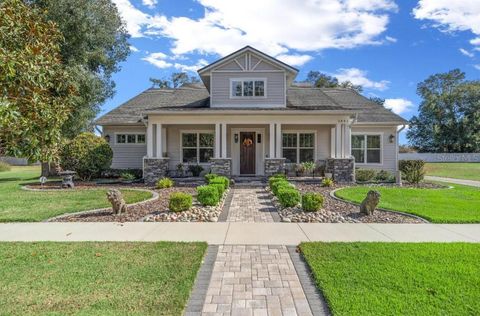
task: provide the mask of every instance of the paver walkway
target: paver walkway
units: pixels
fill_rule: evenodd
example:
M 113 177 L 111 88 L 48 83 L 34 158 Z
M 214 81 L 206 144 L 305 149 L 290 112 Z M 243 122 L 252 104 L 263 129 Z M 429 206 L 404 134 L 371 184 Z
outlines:
M 272 214 L 276 211 L 272 204 L 266 191 L 260 187 L 243 187 L 239 186 L 234 188 L 233 189 L 233 196 L 228 215 L 227 222 L 244 222 L 248 223 L 257 222 L 274 222 Z
M 285 246 L 257 246 L 237 245 L 233 246 L 220 246 L 214 266 L 202 313 L 205 316 L 213 315 L 234 316 L 238 315 L 261 316 L 312 315 L 310 307 L 290 256 Z
M 480 181 L 471 180 L 461 179 L 448 178 L 444 177 L 430 176 L 425 176 L 425 179 L 428 180 L 445 182 L 463 185 L 478 187 L 480 187 Z

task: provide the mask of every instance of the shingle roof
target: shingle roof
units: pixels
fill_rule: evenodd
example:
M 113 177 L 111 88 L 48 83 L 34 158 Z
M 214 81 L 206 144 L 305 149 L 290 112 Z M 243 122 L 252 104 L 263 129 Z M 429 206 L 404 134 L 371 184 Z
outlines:
M 404 119 L 385 108 L 373 102 L 348 88 L 323 88 L 293 87 L 287 90 L 287 108 L 260 108 L 211 108 L 209 94 L 204 85 L 190 84 L 177 89 L 148 89 L 125 103 L 96 120 L 96 125 L 131 124 L 137 124 L 141 122 L 143 114 L 157 110 L 184 111 L 194 110 L 199 111 L 237 110 L 254 111 L 302 110 L 329 111 L 344 111 L 348 113 L 356 112 L 358 123 L 373 123 L 377 122 L 388 123 L 405 123 Z

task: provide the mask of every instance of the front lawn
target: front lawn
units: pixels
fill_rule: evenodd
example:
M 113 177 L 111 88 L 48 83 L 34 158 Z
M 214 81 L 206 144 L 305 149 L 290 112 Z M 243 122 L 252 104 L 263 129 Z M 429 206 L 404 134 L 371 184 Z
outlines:
M 0 243 L 0 274 L 2 278 L 0 289 L 1 315 L 68 315 L 72 314 L 85 315 L 181 315 L 188 298 L 207 246 L 203 243 L 56 243 Z
M 478 315 L 480 311 L 480 244 L 449 243 L 304 243 L 299 246 L 313 273 L 317 285 L 322 291 L 334 315 Z
M 111 205 L 106 198 L 107 189 L 96 189 L 69 191 L 49 192 L 34 192 L 21 189 L 21 184 L 37 181 L 40 175 L 40 171 L 39 167 L 33 166 L 28 167 L 12 167 L 11 171 L 0 173 L 0 222 L 22 221 L 27 222 L 41 221 L 62 214 L 107 207 Z M 151 193 L 131 190 L 121 190 L 127 203 L 133 203 L 147 199 L 151 197 Z
M 426 163 L 425 166 L 426 174 L 432 176 L 446 177 L 451 178 L 472 180 L 476 180 L 480 181 L 480 163 Z
M 478 188 L 459 185 L 452 185 L 454 189 L 443 188 L 439 189 L 384 187 L 355 186 L 346 188 L 336 191 L 335 195 L 340 198 L 358 203 L 361 203 L 368 191 L 373 189 L 379 191 L 381 195 L 379 207 L 392 210 L 400 211 L 417 215 L 435 223 L 480 223 L 480 191 Z

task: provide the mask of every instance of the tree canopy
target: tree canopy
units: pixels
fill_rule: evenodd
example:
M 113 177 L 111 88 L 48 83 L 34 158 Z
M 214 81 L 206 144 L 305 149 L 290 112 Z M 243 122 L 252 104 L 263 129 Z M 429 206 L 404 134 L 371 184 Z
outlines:
M 45 9 L 48 20 L 55 22 L 64 38 L 60 45 L 60 53 L 62 60 L 73 72 L 78 94 L 73 112 L 62 128 L 63 136 L 70 139 L 82 132 L 88 130 L 91 122 L 99 112 L 100 107 L 106 100 L 114 95 L 115 85 L 111 75 L 120 70 L 119 62 L 126 60 L 130 52 L 128 41 L 129 36 L 118 12 L 116 5 L 110 0 L 30 0 L 31 3 Z
M 423 99 L 419 107 L 419 114 L 410 120 L 410 128 L 407 133 L 407 137 L 412 146 L 422 152 L 480 152 L 480 81 L 471 81 L 465 80 L 465 74 L 457 68 L 446 73 L 440 73 L 431 76 L 417 85 L 417 94 Z
M 149 79 L 152 84 L 152 87 L 161 88 L 176 88 L 180 87 L 185 84 L 192 83 L 196 83 L 200 82 L 199 78 L 196 76 L 189 76 L 187 73 L 183 72 L 178 72 L 176 73 L 172 73 L 170 78 L 168 79 L 163 79 L 151 78 Z
M 76 92 L 72 75 L 62 62 L 60 52 L 60 44 L 64 39 L 53 21 L 47 21 L 43 11 L 25 4 L 20 0 L 3 0 L 0 5 L 0 72 L 0 142 L 7 154 L 19 157 L 24 157 L 31 161 L 53 161 L 58 155 L 59 145 L 61 141 L 61 128 L 69 116 L 75 102 Z
M 310 71 L 307 75 L 307 77 L 305 81 L 310 83 L 316 87 L 323 88 L 337 88 L 335 87 L 349 88 L 361 93 L 363 90 L 362 86 L 358 85 L 354 85 L 352 82 L 348 81 L 341 82 L 335 77 L 322 73 L 318 71 Z

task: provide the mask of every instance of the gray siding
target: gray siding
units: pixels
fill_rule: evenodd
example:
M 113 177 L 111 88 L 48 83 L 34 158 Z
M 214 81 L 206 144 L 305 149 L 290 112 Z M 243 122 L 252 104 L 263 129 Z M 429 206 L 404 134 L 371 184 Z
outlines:
M 212 107 L 237 107 L 241 106 L 250 107 L 280 107 L 285 106 L 285 72 L 268 71 L 266 72 L 245 71 L 243 72 L 212 72 L 211 97 L 211 103 Z M 230 98 L 230 78 L 247 78 L 249 79 L 262 78 L 266 79 L 266 98 Z
M 352 133 L 363 133 L 382 134 L 382 164 L 356 164 L 356 167 L 360 168 L 381 170 L 381 169 L 389 171 L 395 171 L 397 163 L 396 153 L 397 149 L 396 142 L 390 143 L 389 138 L 390 135 L 396 135 L 396 127 L 366 127 L 352 126 Z
M 113 158 L 111 168 L 118 169 L 143 169 L 143 157 L 146 156 L 147 150 L 146 144 L 116 144 L 116 134 L 127 133 L 141 133 L 146 134 L 146 128 L 141 126 L 137 127 L 131 126 L 105 126 L 103 129 L 103 136 L 108 135 L 110 136 L 110 143 L 113 153 Z

